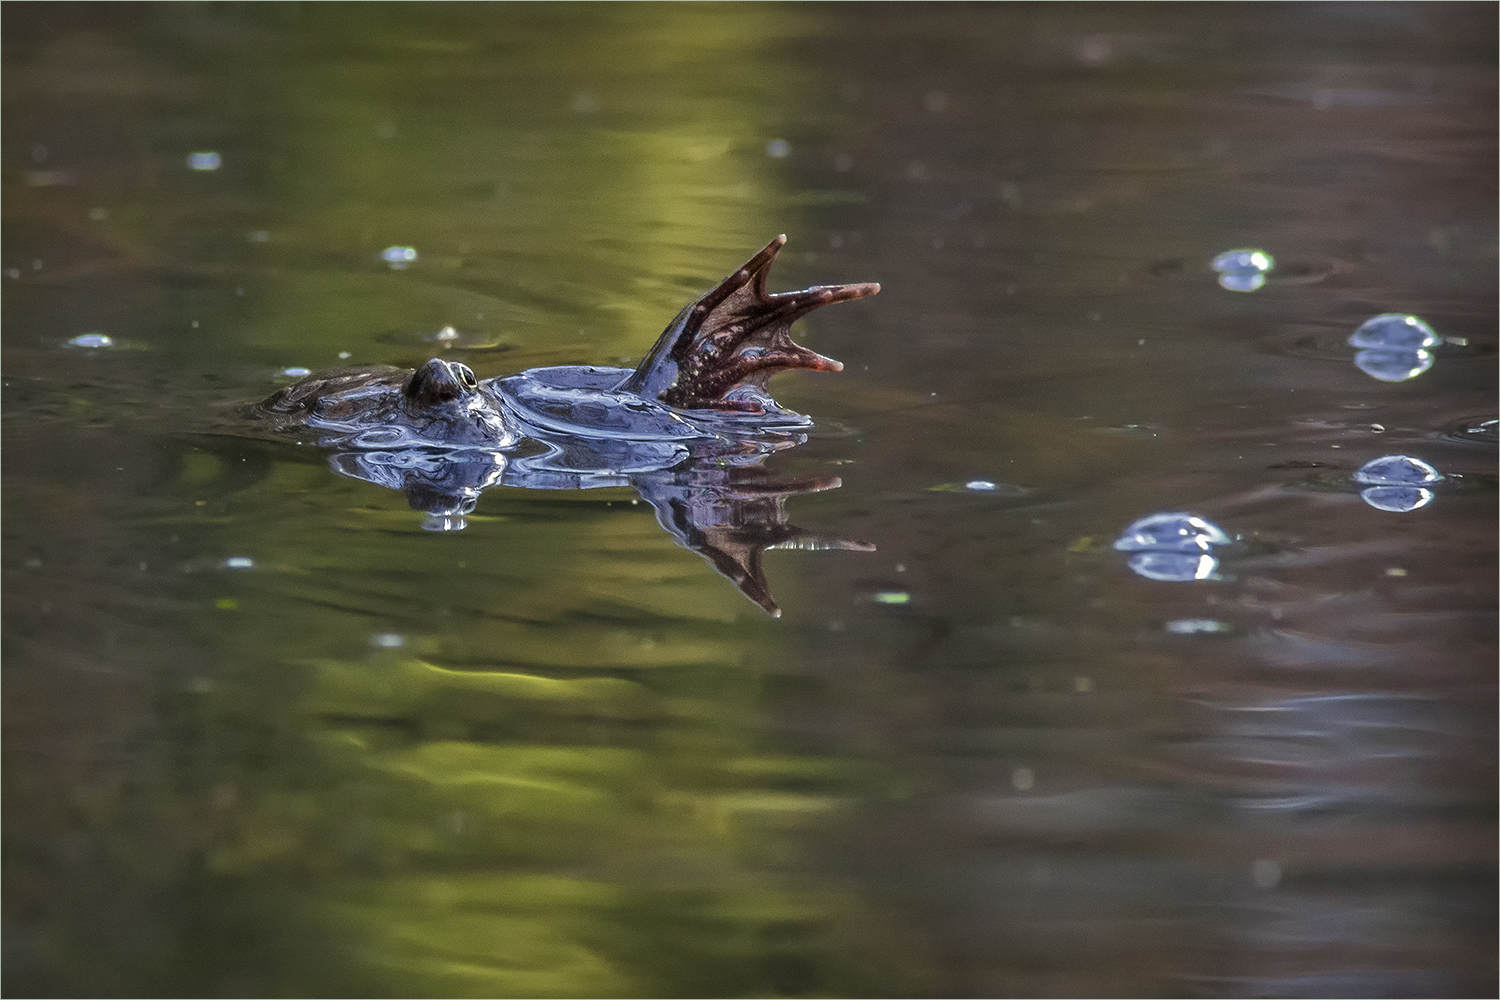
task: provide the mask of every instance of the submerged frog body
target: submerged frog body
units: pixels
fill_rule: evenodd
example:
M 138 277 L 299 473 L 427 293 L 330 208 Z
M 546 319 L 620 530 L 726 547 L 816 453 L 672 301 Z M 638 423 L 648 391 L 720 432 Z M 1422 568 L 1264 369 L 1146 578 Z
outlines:
M 347 369 L 306 379 L 267 398 L 260 408 L 289 426 L 305 426 L 324 432 L 324 443 L 360 448 L 387 448 L 401 445 L 508 448 L 525 438 L 559 433 L 637 441 L 685 441 L 744 436 L 762 431 L 809 426 L 808 418 L 780 408 L 768 394 L 768 379 L 784 370 L 840 371 L 843 365 L 792 342 L 789 328 L 796 319 L 823 305 L 874 295 L 880 287 L 873 283 L 822 286 L 786 293 L 767 293 L 766 275 L 786 240 L 782 235 L 706 294 L 680 312 L 637 368 L 566 366 L 532 369 L 513 376 L 479 380 L 466 365 L 434 358 L 413 372 L 383 366 Z

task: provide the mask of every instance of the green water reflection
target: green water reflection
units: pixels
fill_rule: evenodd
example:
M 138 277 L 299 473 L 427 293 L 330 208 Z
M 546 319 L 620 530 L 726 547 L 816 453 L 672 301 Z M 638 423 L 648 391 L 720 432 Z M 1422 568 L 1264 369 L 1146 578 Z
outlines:
M 681 550 L 621 490 L 488 504 L 458 545 L 422 533 L 399 495 L 336 480 L 318 461 L 229 442 L 167 445 L 155 512 L 133 517 L 136 531 L 171 538 L 196 574 L 172 596 L 205 666 L 160 670 L 161 703 L 132 753 L 145 763 L 96 805 L 113 872 L 156 923 L 122 942 L 68 913 L 28 938 L 14 984 L 42 993 L 485 996 L 809 995 L 858 988 L 838 930 L 848 907 L 835 890 L 801 881 L 793 833 L 833 816 L 863 779 L 841 764 L 763 748 L 755 717 L 760 691 L 746 640 L 766 638 L 738 593 Z M 86 192 L 99 203 L 96 253 L 161 297 L 131 315 L 168 369 L 242 371 L 250 394 L 270 389 L 253 375 L 289 365 L 419 361 L 441 349 L 420 336 L 451 325 L 463 334 L 457 350 L 488 375 L 544 361 L 604 361 L 641 352 L 682 304 L 795 219 L 765 158 L 770 109 L 793 109 L 812 69 L 780 58 L 777 43 L 815 26 L 816 11 L 755 6 L 421 6 L 374 5 L 151 10 L 148 27 L 87 23 L 60 40 L 23 18 L 12 73 L 49 66 L 75 100 L 89 72 L 116 73 L 114 93 L 148 132 L 157 184 Z M 23 186 L 12 214 L 44 229 L 70 207 Z M 185 174 L 175 147 L 210 139 L 223 155 L 215 176 Z M 254 553 L 253 573 L 214 573 L 214 553 Z M 380 261 L 388 245 L 416 247 L 419 260 L 397 273 Z

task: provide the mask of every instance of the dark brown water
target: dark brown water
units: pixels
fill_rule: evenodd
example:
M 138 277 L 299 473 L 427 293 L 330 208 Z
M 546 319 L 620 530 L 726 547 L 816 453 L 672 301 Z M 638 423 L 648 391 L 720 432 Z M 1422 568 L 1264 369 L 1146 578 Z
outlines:
M 3 10 L 4 991 L 15 996 L 1494 996 L 1496 716 L 1496 27 L 1493 5 L 932 6 L 10 5 Z M 488 377 L 535 365 L 636 359 L 677 310 L 781 231 L 791 236 L 775 286 L 879 280 L 880 297 L 816 314 L 801 332 L 845 373 L 779 380 L 778 398 L 820 421 L 813 441 L 770 460 L 786 476 L 840 476 L 843 487 L 787 502 L 799 525 L 875 543 L 877 551 L 772 551 L 765 564 L 784 617 L 773 621 L 667 534 L 632 490 L 488 490 L 462 531 L 430 532 L 399 492 L 333 474 L 316 448 L 259 439 L 234 412 L 308 368 L 453 357 Z M 1420 316 L 1439 343 L 1358 360 L 1349 334 L 1384 312 Z M 1195 515 L 1207 542 L 1188 553 L 1115 549 L 1134 521 L 1172 512 Z M 1252 292 L 1223 288 L 1209 262 L 1235 247 L 1265 250 L 1276 263 Z M 1386 455 L 1425 462 L 1432 484 L 1356 482 L 1357 470 Z M 394 246 L 418 252 L 399 270 L 381 259 Z

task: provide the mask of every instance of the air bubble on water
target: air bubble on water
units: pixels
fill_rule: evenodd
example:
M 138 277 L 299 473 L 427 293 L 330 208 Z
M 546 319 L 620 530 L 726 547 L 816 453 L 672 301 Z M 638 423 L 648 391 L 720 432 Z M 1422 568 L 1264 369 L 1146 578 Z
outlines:
M 1114 544 L 1115 550 L 1137 552 L 1146 551 L 1192 553 L 1208 551 L 1210 546 L 1228 544 L 1230 537 L 1217 526 L 1195 515 L 1181 512 L 1169 512 L 1152 515 L 1132 523 Z
M 767 156 L 774 158 L 785 158 L 790 154 L 791 146 L 789 142 L 783 139 L 776 139 L 771 141 L 767 144 L 766 151 Z
M 249 557 L 240 556 L 225 558 L 223 565 L 225 569 L 251 569 L 254 565 L 253 559 Z
M 337 355 L 338 358 L 346 360 L 352 357 L 351 352 L 347 351 L 340 351 Z
M 398 633 L 381 633 L 370 636 L 370 643 L 376 647 L 393 649 L 403 647 L 406 643 L 406 637 Z
M 1164 627 L 1167 632 L 1180 635 L 1207 634 L 1225 633 L 1230 631 L 1230 626 L 1226 623 L 1211 619 L 1182 619 L 1166 623 Z
M 1419 459 L 1404 455 L 1390 455 L 1371 460 L 1354 473 L 1353 479 L 1361 484 L 1392 486 L 1419 486 L 1439 482 L 1443 477 L 1434 467 Z
M 312 374 L 311 369 L 305 367 L 293 366 L 283 370 L 282 374 L 286 376 L 301 378 Z
M 599 107 L 598 102 L 592 95 L 581 93 L 574 96 L 571 103 L 571 108 L 575 113 L 584 114 L 592 113 L 597 111 Z
M 190 153 L 187 158 L 187 166 L 194 171 L 214 171 L 220 168 L 222 161 L 221 155 L 214 151 L 202 151 Z
M 1266 283 L 1266 274 L 1275 267 L 1274 259 L 1267 251 L 1251 248 L 1241 248 L 1220 253 L 1211 262 L 1212 269 L 1219 273 L 1218 283 L 1225 289 L 1240 292 L 1256 291 Z
M 997 489 L 997 484 L 993 482 L 985 480 L 974 480 L 966 483 L 965 488 L 971 491 L 980 492 L 991 492 Z
M 114 345 L 114 340 L 105 334 L 95 332 L 79 335 L 66 342 L 66 346 L 84 348 L 107 348 Z
M 387 248 L 382 252 L 381 257 L 392 269 L 400 270 L 415 262 L 418 258 L 418 253 L 414 248 L 407 246 L 392 246 Z
M 1433 347 L 1442 342 L 1442 338 L 1424 321 L 1414 315 L 1395 313 L 1385 313 L 1372 318 L 1363 323 L 1349 336 L 1348 343 L 1353 347 L 1414 351 Z
M 433 335 L 432 339 L 441 342 L 447 342 L 459 339 L 460 335 L 458 331 L 449 324 Z

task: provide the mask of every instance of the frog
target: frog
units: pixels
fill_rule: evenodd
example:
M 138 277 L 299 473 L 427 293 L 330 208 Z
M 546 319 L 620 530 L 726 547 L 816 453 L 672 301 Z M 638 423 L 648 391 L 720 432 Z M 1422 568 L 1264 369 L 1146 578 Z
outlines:
M 635 369 L 595 365 L 553 366 L 483 379 L 464 363 L 434 357 L 413 371 L 380 365 L 340 369 L 304 379 L 273 394 L 259 405 L 259 412 L 284 429 L 308 428 L 319 432 L 321 443 L 347 448 L 421 447 L 510 449 L 541 433 L 647 442 L 712 440 L 809 427 L 811 419 L 780 406 L 769 394 L 768 383 L 777 373 L 797 369 L 824 372 L 841 372 L 843 365 L 792 341 L 791 324 L 816 308 L 878 294 L 879 283 L 822 285 L 796 291 L 772 293 L 766 290 L 767 274 L 788 240 L 783 233 L 714 287 L 679 311 Z
M 532 369 L 482 380 L 466 364 L 437 357 L 412 370 L 380 365 L 352 367 L 310 376 L 271 395 L 255 409 L 279 430 L 315 431 L 337 473 L 404 492 L 411 507 L 428 515 L 423 527 L 436 531 L 462 530 L 483 491 L 504 485 L 529 489 L 584 489 L 629 486 L 656 511 L 658 522 L 681 546 L 699 554 L 748 598 L 773 616 L 781 615 L 760 563 L 767 547 L 784 546 L 871 551 L 874 545 L 833 535 L 813 536 L 788 522 L 783 503 L 792 496 L 839 487 L 837 477 L 785 480 L 763 468 L 767 457 L 806 442 L 812 419 L 781 406 L 769 395 L 769 379 L 786 370 L 839 372 L 843 365 L 791 341 L 791 323 L 816 308 L 878 294 L 876 283 L 827 285 L 780 293 L 766 292 L 767 274 L 787 240 L 781 234 L 741 267 L 679 312 L 636 368 L 576 364 Z

